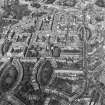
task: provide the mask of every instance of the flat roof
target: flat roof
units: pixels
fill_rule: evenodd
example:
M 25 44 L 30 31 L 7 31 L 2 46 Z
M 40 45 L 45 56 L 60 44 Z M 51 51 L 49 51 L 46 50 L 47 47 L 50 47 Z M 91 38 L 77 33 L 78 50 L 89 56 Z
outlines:
M 53 72 L 58 73 L 72 73 L 76 74 L 74 73 L 79 74 L 83 73 L 83 71 L 79 70 L 68 70 L 64 69 L 62 70 L 58 69 Z

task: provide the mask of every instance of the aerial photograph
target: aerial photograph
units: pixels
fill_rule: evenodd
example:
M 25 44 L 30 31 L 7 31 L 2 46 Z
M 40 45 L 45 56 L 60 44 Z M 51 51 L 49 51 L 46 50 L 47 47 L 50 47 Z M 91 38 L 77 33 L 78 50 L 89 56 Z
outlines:
M 105 0 L 0 0 L 0 105 L 105 105 Z

